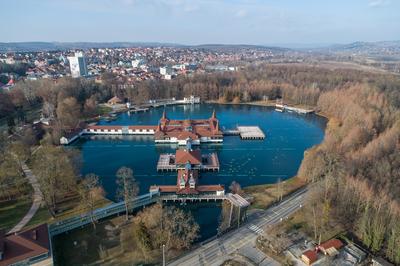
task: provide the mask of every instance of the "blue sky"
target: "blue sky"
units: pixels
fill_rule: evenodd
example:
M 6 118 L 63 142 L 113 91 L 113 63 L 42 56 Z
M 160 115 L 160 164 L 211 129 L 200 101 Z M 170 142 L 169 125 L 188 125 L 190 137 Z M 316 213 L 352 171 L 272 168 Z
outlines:
M 0 42 L 29 41 L 102 41 L 167 42 L 187 44 L 221 43 L 232 44 L 319 44 L 346 43 L 357 41 L 400 40 L 400 0 L 0 0 Z

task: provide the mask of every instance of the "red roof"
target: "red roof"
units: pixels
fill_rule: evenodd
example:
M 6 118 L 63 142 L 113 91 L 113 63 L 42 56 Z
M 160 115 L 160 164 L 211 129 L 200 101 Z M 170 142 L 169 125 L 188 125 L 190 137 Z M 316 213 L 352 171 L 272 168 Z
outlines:
M 340 249 L 343 245 L 343 244 L 340 240 L 336 239 L 331 239 L 321 244 L 319 247 L 320 248 L 324 250 L 328 249 L 332 247 L 334 247 L 336 249 Z
M 188 162 L 188 160 L 191 164 L 195 165 L 197 165 L 201 164 L 202 159 L 200 150 L 191 150 L 187 151 L 187 150 L 178 149 L 176 152 L 175 161 L 176 164 L 184 164 Z
M 0 238 L 0 243 L 4 243 L 5 247 L 4 251 L 3 258 L 0 262 L 0 266 L 8 265 L 23 261 L 37 256 L 49 253 L 50 248 L 50 244 L 48 231 L 47 224 L 42 224 L 32 229 L 24 231 L 18 234 L 9 235 L 4 238 Z
M 157 138 L 163 138 L 164 136 L 173 137 L 180 139 L 180 140 L 189 138 L 190 137 L 193 139 L 198 139 L 201 137 L 222 137 L 222 133 L 219 129 L 218 120 L 215 118 L 208 119 L 188 120 L 170 120 L 166 119 L 163 114 L 163 118 L 160 119 L 160 127 L 157 132 L 155 136 Z M 160 133 L 160 129 L 162 130 L 163 134 Z
M 308 258 L 310 264 L 316 261 L 317 261 L 318 257 L 317 252 L 312 250 L 309 250 L 305 251 L 302 255 Z

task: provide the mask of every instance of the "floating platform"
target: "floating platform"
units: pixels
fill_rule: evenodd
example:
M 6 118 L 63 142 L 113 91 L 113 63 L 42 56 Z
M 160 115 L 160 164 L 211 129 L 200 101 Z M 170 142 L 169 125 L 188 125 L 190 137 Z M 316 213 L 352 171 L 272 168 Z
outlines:
M 265 139 L 265 135 L 261 129 L 257 126 L 238 126 L 237 129 L 239 132 L 240 138 L 246 140 L 252 140 Z

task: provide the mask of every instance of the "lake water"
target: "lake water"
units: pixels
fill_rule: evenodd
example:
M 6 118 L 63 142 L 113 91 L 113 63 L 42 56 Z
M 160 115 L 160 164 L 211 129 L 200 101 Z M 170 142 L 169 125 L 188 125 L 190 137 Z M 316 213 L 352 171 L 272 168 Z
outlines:
M 214 152 L 218 154 L 221 167 L 219 172 L 202 173 L 199 184 L 223 184 L 227 189 L 232 181 L 237 181 L 242 187 L 253 185 L 277 182 L 279 178 L 283 180 L 294 176 L 297 172 L 303 157 L 304 151 L 323 141 L 326 119 L 315 115 L 298 115 L 294 113 L 284 113 L 276 112 L 273 108 L 247 105 L 224 105 L 203 104 L 199 105 L 189 105 L 169 106 L 165 108 L 168 119 L 200 119 L 209 118 L 214 108 L 221 127 L 232 129 L 239 125 L 255 125 L 260 127 L 266 135 L 265 140 L 241 140 L 239 136 L 226 136 L 222 144 L 203 145 L 193 148 L 201 148 L 203 153 Z M 133 169 L 135 178 L 140 184 L 140 194 L 148 193 L 150 185 L 176 184 L 176 172 L 162 173 L 156 171 L 156 166 L 160 153 L 174 152 L 178 146 L 170 145 L 156 145 L 152 136 L 95 136 L 82 138 L 71 146 L 81 149 L 83 157 L 83 165 L 82 174 L 94 173 L 100 176 L 102 184 L 106 191 L 108 198 L 115 200 L 115 173 L 122 165 Z M 164 108 L 157 108 L 144 113 L 120 114 L 115 121 L 100 121 L 100 125 L 156 125 L 161 117 Z M 205 204 L 200 207 L 189 207 L 201 226 L 202 240 L 214 234 L 220 210 L 214 206 Z

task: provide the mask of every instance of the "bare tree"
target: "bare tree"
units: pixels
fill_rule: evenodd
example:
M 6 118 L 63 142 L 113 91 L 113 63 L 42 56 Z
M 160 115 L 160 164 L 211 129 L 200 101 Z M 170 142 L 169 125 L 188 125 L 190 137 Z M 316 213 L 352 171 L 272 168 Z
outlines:
M 139 192 L 139 188 L 138 184 L 134 178 L 132 169 L 129 168 L 124 166 L 125 167 L 122 167 L 117 171 L 116 176 L 117 177 L 116 182 L 118 186 L 117 193 L 117 197 L 120 199 L 124 200 L 126 212 L 126 220 L 130 219 L 129 218 L 129 211 L 132 205 L 132 200 L 136 198 Z
M 32 163 L 33 171 L 36 175 L 46 204 L 51 215 L 55 218 L 56 209 L 58 201 L 63 198 L 66 193 L 71 192 L 76 192 L 76 178 L 74 168 L 66 152 L 61 147 L 49 146 L 44 146 L 35 153 Z
M 96 206 L 96 204 L 99 200 L 103 198 L 105 194 L 104 190 L 100 184 L 99 182 L 99 178 L 97 175 L 93 174 L 87 174 L 80 184 L 78 191 L 81 199 L 81 203 L 85 210 L 89 212 L 90 218 L 95 229 L 96 227 L 96 221 L 93 214 Z

